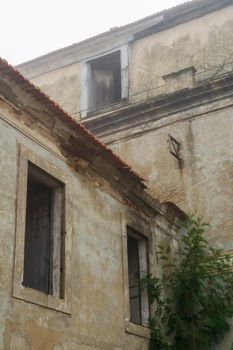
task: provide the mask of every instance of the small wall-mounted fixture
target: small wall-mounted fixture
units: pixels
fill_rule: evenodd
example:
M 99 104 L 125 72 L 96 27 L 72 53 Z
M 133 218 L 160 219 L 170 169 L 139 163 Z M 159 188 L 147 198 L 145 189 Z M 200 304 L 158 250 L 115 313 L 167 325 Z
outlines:
M 181 154 L 181 143 L 170 134 L 168 134 L 168 147 L 170 154 L 171 154 L 179 161 L 179 165 L 182 166 L 183 164 L 183 160 Z

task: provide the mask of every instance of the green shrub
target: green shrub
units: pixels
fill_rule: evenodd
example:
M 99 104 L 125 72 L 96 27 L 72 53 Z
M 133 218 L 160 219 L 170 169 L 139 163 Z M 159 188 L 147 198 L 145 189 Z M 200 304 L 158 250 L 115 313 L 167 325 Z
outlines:
M 212 248 L 208 242 L 204 237 L 204 233 L 207 225 L 201 221 L 202 220 L 194 215 L 189 217 L 185 226 L 185 234 L 182 235 L 180 249 L 177 253 L 176 257 L 173 261 L 169 261 L 169 254 L 160 249 L 160 257 L 166 261 L 169 272 L 164 281 L 149 275 L 144 281 L 147 285 L 149 298 L 149 302 L 156 305 L 154 314 L 151 318 L 149 323 L 151 330 L 150 350 L 205 350 L 210 349 L 213 344 L 219 342 L 230 328 L 229 320 L 233 315 L 233 280 L 232 259 L 230 255 L 224 254 L 219 250 Z M 164 296 L 169 294 L 169 298 Z

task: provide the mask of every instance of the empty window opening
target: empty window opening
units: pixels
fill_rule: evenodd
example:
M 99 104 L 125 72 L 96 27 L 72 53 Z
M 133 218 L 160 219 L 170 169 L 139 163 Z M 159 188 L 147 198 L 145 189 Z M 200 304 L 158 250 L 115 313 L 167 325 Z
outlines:
M 89 61 L 90 69 L 90 74 L 89 105 L 90 109 L 94 109 L 103 107 L 111 104 L 121 100 L 122 91 L 121 84 L 121 59 L 120 51 L 115 52 L 96 59 Z
M 23 286 L 35 289 L 44 293 L 57 296 L 62 298 L 63 293 L 62 286 L 63 258 L 63 248 L 64 246 L 62 237 L 63 215 L 63 203 L 64 185 L 36 166 L 29 162 L 28 167 L 27 198 L 26 215 L 24 261 Z
M 128 227 L 127 230 L 127 241 L 128 263 L 128 272 L 129 292 L 130 314 L 130 321 L 134 323 L 143 325 L 147 325 L 148 321 L 149 313 L 148 294 L 146 288 L 141 283 L 141 279 L 146 276 L 148 272 L 147 253 L 147 239 L 132 229 Z

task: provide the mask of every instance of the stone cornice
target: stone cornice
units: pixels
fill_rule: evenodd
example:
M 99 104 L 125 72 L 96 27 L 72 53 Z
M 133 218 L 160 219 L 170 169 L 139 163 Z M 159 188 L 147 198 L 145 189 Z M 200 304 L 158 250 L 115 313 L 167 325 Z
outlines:
M 217 110 L 233 106 L 233 73 L 220 77 L 190 89 L 184 89 L 170 94 L 162 95 L 146 101 L 128 105 L 128 106 L 100 115 L 94 115 L 83 120 L 84 125 L 105 142 L 109 143 L 135 135 L 149 131 L 156 128 L 176 122 L 207 114 Z
M 160 12 L 137 21 L 123 26 L 114 28 L 108 31 L 87 39 L 80 42 L 60 49 L 21 64 L 17 66 L 17 69 L 31 79 L 56 69 L 62 68 L 88 58 L 94 55 L 103 54 L 135 40 L 137 40 L 154 33 L 159 32 L 183 23 L 187 22 L 204 15 L 231 5 L 233 5 L 233 0 L 197 0 L 193 1 L 188 1 L 182 4 Z
M 162 22 L 157 23 L 150 27 L 148 27 L 134 34 L 134 40 L 142 39 L 147 36 L 167 29 L 183 23 L 187 22 L 205 15 L 214 11 L 216 11 L 233 4 L 233 0 L 203 0 L 201 1 L 190 1 L 186 3 L 174 7 L 168 10 L 163 12 L 164 18 Z

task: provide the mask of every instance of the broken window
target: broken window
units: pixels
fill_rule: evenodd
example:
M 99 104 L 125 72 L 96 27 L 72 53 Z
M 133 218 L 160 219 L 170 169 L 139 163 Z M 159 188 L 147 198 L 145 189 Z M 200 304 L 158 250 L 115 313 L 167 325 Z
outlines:
M 121 78 L 121 52 L 119 51 L 114 52 L 96 59 L 89 61 L 90 73 L 89 101 L 89 109 L 91 110 L 100 108 L 106 106 L 110 105 L 121 100 L 122 95 Z
M 63 249 L 62 235 L 63 231 L 63 197 L 64 185 L 41 169 L 29 162 L 28 166 L 27 199 L 25 229 L 24 263 L 23 276 L 23 286 L 31 288 L 40 291 L 46 294 L 54 295 L 58 297 L 62 297 L 62 279 L 63 263 L 62 259 Z
M 148 274 L 147 251 L 147 239 L 143 236 L 131 228 L 127 226 L 127 242 L 128 264 L 128 272 L 129 292 L 130 314 L 130 321 L 136 324 L 147 325 L 148 321 L 149 313 L 148 294 L 145 286 L 141 283 L 141 279 Z

